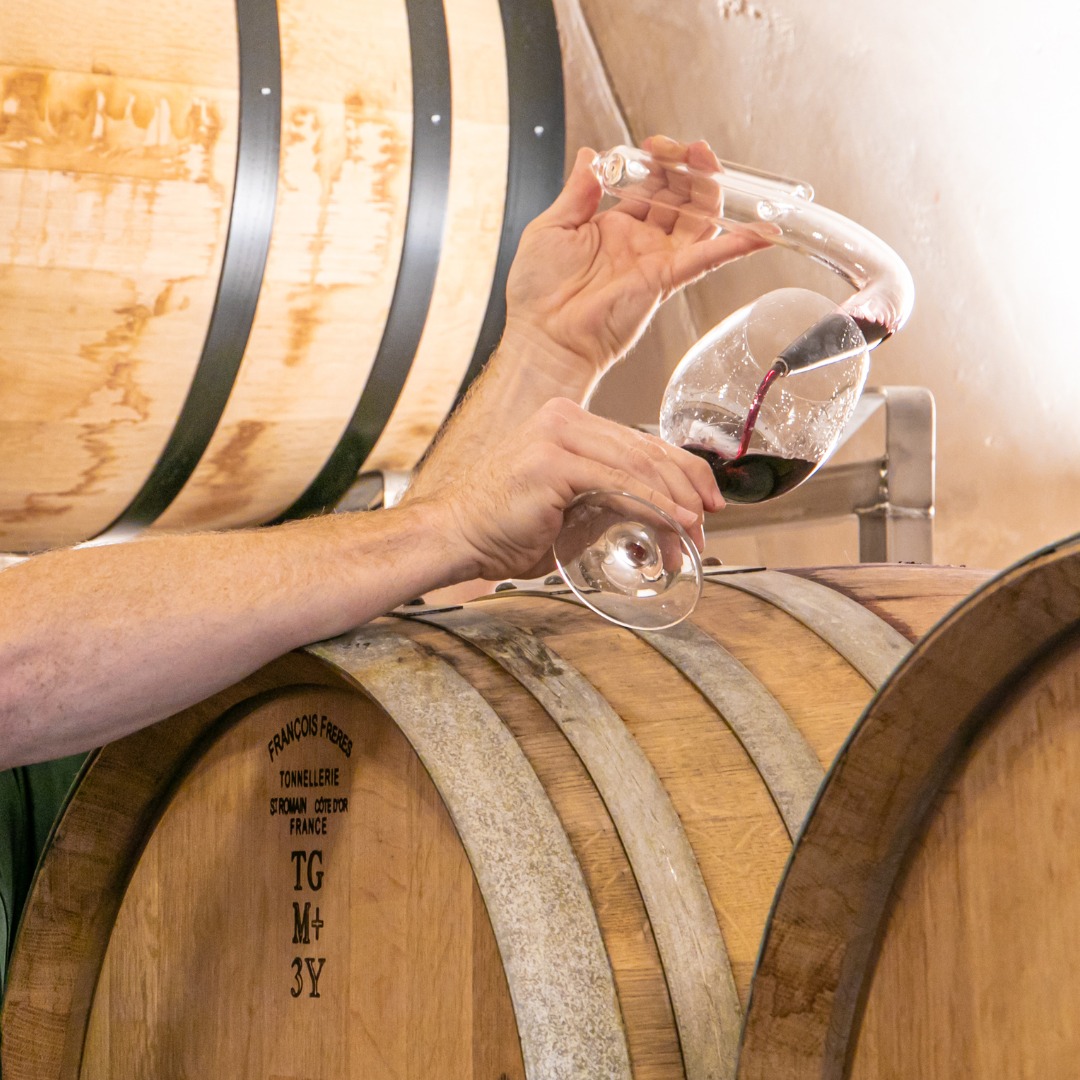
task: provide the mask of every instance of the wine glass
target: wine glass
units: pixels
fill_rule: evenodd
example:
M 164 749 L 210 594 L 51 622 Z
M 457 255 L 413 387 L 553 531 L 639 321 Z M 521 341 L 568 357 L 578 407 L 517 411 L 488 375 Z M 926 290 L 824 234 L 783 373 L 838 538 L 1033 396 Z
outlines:
M 694 345 L 677 366 L 662 397 L 660 437 L 707 460 L 726 501 L 752 504 L 783 495 L 805 481 L 835 449 L 864 385 L 869 366 L 869 346 L 855 318 L 827 298 L 807 289 L 789 288 L 771 292 L 730 315 Z M 632 629 L 657 630 L 674 626 L 692 612 L 702 590 L 702 570 L 697 548 L 677 522 L 646 501 L 623 492 L 588 492 L 575 499 L 564 516 L 564 526 L 554 545 L 555 561 L 564 580 L 583 603 L 608 620 Z

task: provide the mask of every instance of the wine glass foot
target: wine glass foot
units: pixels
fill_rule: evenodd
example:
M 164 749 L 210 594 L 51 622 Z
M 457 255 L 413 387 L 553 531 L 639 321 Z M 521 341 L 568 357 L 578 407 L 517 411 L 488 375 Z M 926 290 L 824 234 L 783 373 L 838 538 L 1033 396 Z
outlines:
M 645 500 L 624 492 L 592 491 L 577 497 L 566 511 L 563 528 L 553 549 L 561 576 L 581 602 L 606 619 L 621 626 L 638 630 L 659 630 L 675 626 L 693 611 L 702 589 L 701 561 L 696 546 L 673 518 Z

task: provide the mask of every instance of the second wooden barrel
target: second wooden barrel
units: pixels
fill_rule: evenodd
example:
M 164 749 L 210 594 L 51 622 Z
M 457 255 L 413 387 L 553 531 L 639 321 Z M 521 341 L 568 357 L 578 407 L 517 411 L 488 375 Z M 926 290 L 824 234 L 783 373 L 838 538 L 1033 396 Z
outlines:
M 287 0 L 93 1 L 43 0 L 0 9 L 0 551 L 26 552 L 156 525 L 172 529 L 245 525 L 323 507 L 342 495 L 360 467 L 402 469 L 414 466 L 466 382 L 493 348 L 501 328 L 505 275 L 523 225 L 558 193 L 563 165 L 562 85 L 558 42 L 550 3 L 501 5 L 495 0 Z
M 976 572 L 941 568 L 859 567 L 788 574 L 760 571 L 713 576 L 693 620 L 671 633 L 638 636 L 608 624 L 562 596 L 506 593 L 451 610 L 420 610 L 282 660 L 204 704 L 101 751 L 89 766 L 45 856 L 15 947 L 2 1028 L 4 1080 L 202 1077 L 411 1078 L 415 1080 L 730 1077 L 759 940 L 793 840 L 829 764 L 873 693 L 921 633 L 984 578 Z
M 924 637 L 872 702 L 836 761 L 794 850 L 770 916 L 748 1010 L 738 1080 L 951 1080 L 955 1078 L 1070 1080 L 1080 1060 L 1080 864 L 1075 856 L 1080 814 L 1080 536 L 1036 553 L 988 582 Z

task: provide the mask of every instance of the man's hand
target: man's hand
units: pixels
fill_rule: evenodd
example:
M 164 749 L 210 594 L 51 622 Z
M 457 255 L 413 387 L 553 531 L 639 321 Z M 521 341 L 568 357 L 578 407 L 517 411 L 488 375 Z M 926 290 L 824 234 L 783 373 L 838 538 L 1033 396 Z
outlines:
M 700 216 L 718 208 L 719 192 L 713 183 L 680 186 L 678 179 L 662 181 L 660 196 L 674 207 L 690 203 L 699 213 L 692 215 L 628 200 L 597 214 L 602 192 L 591 166 L 595 151 L 581 149 L 564 189 L 553 205 L 525 229 L 507 286 L 508 309 L 504 350 L 539 350 L 564 368 L 568 379 L 583 370 L 595 379 L 634 344 L 659 304 L 682 287 L 720 265 L 768 245 L 764 241 L 746 234 L 717 235 L 717 228 Z M 659 137 L 647 141 L 643 146 L 664 164 L 680 162 L 711 172 L 720 169 L 718 160 L 706 142 L 683 144 Z
M 473 569 L 466 575 L 489 579 L 530 576 L 551 566 L 550 548 L 561 527 L 565 508 L 576 495 L 595 489 L 619 490 L 644 498 L 675 518 L 701 545 L 702 512 L 717 510 L 724 504 L 709 468 L 701 459 L 655 438 L 593 415 L 565 399 L 554 399 L 543 407 L 489 457 L 475 463 L 452 484 L 423 502 L 442 519 L 442 536 L 460 548 L 455 564 Z
M 550 399 L 563 396 L 584 404 L 603 373 L 635 342 L 662 299 L 709 270 L 766 244 L 752 235 L 716 235 L 716 228 L 700 215 L 718 211 L 721 191 L 711 178 L 693 182 L 664 166 L 683 162 L 712 173 L 720 166 L 706 143 L 683 144 L 658 137 L 645 143 L 658 163 L 655 195 L 669 205 L 660 206 L 626 201 L 597 214 L 602 192 L 590 165 L 595 153 L 583 148 L 561 195 L 550 208 L 526 228 L 509 278 L 507 323 L 502 342 L 456 416 L 447 424 L 411 486 L 414 497 L 434 497 L 482 460 Z M 696 214 L 677 213 L 675 207 L 693 205 Z

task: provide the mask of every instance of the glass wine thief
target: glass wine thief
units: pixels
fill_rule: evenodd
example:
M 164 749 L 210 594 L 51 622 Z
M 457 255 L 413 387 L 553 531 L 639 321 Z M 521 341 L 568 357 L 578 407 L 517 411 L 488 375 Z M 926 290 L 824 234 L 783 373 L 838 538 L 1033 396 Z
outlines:
M 635 147 L 618 146 L 594 158 L 593 169 L 605 192 L 617 198 L 647 203 L 707 220 L 719 228 L 753 233 L 771 243 L 797 251 L 834 271 L 854 288 L 854 295 L 839 306 L 857 323 L 871 349 L 903 326 L 912 311 L 915 287 L 905 263 L 892 248 L 873 233 L 845 217 L 814 202 L 814 191 L 808 184 L 736 165 L 722 164 L 720 171 L 708 172 L 677 162 L 668 162 Z M 789 371 L 826 359 L 827 334 L 811 335 L 786 360 Z

